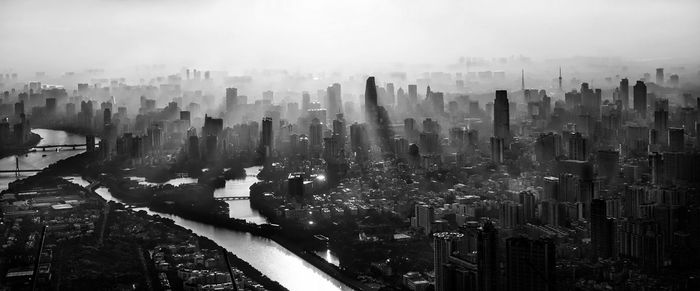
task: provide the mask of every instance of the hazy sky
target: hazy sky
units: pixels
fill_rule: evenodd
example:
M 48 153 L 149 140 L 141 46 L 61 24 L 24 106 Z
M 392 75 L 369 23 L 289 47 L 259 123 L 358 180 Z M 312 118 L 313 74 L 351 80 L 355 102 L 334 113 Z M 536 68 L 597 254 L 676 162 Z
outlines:
M 522 54 L 538 59 L 577 56 L 615 56 L 639 59 L 678 58 L 698 59 L 700 55 L 700 0 L 653 1 L 649 0 L 571 1 L 479 1 L 463 0 L 427 1 L 405 0 L 296 0 L 292 1 L 222 0 L 207 1 L 67 0 L 56 1 L 0 0 L 0 69 L 61 71 L 118 67 L 142 64 L 198 65 L 209 69 L 267 67 L 309 70 L 349 65 L 371 67 L 375 64 L 406 63 L 454 63 L 459 56 L 506 56 Z

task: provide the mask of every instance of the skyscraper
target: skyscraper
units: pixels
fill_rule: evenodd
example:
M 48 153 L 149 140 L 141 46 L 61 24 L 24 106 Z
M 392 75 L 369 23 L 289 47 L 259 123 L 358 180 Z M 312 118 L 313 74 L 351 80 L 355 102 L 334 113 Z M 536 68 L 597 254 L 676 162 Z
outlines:
M 509 103 L 506 90 L 497 90 L 494 105 L 494 117 L 493 121 L 494 133 L 494 137 L 499 138 L 506 140 L 509 140 L 510 136 L 509 117 L 510 119 L 509 110 Z
M 445 284 L 446 278 L 443 266 L 447 263 L 453 248 L 464 235 L 456 232 L 441 232 L 433 234 L 434 240 L 434 262 L 435 284 L 435 291 L 451 291 L 445 288 Z
M 657 68 L 656 71 L 656 84 L 660 86 L 663 85 L 664 81 L 664 69 L 662 68 Z
M 623 109 L 627 110 L 629 106 L 629 81 L 627 78 L 623 78 L 620 82 L 619 88 L 620 92 L 620 100 L 622 101 Z
M 265 117 L 262 121 L 262 126 L 261 147 L 265 152 L 266 158 L 272 152 L 273 148 L 273 121 L 271 117 Z
M 327 88 L 326 101 L 326 106 L 329 120 L 323 121 L 329 123 L 337 113 L 342 113 L 341 85 L 339 83 L 335 83 Z
M 654 128 L 657 134 L 657 141 L 662 143 L 667 144 L 668 140 L 668 130 L 669 108 L 668 102 L 667 98 L 662 100 L 657 100 L 656 103 L 654 113 Z
M 580 132 L 575 133 L 570 135 L 568 145 L 568 149 L 569 159 L 583 161 L 587 160 L 587 139 L 582 136 Z
M 490 220 L 484 223 L 483 227 L 479 229 L 477 237 L 477 258 L 479 290 L 482 291 L 494 291 L 498 290 L 499 271 L 498 254 L 498 231 Z
M 634 110 L 640 114 L 643 119 L 646 118 L 647 98 L 647 88 L 643 81 L 639 80 L 641 81 L 637 81 L 633 88 L 634 106 Z
M 237 88 L 226 88 L 226 111 L 229 112 L 233 111 L 238 103 L 238 101 Z
M 372 76 L 367 79 L 366 83 L 365 96 L 365 109 L 366 119 L 367 123 L 371 126 L 376 126 L 378 118 L 377 88 L 376 87 L 375 78 Z
M 613 251 L 615 248 L 614 242 L 615 242 L 615 220 L 607 217 L 606 210 L 606 201 L 602 199 L 593 199 L 591 205 L 591 222 L 590 226 L 591 238 L 591 242 L 594 258 L 608 258 L 613 256 Z

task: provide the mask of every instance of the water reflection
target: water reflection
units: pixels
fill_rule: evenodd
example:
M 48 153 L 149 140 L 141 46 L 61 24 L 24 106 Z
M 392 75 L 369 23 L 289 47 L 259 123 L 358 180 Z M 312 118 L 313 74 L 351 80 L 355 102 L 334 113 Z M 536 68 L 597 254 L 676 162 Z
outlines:
M 196 234 L 210 238 L 215 242 L 235 254 L 272 279 L 277 281 L 290 290 L 353 290 L 297 256 L 272 240 L 254 236 L 248 233 L 234 231 L 182 218 L 178 216 L 156 212 L 146 208 L 133 208 L 134 212 L 142 210 L 152 215 L 159 215 L 173 220 L 176 224 L 191 230 Z M 106 188 L 100 187 L 95 192 L 108 201 L 120 201 L 112 196 Z M 80 177 L 64 177 L 68 180 L 82 186 L 86 186 L 90 184 Z
M 69 148 L 64 148 L 59 151 L 53 150 L 31 152 L 18 157 L 20 169 L 42 169 L 58 161 L 84 152 L 84 149 L 76 150 Z M 85 143 L 85 137 L 81 135 L 68 133 L 63 131 L 44 129 L 33 129 L 32 132 L 41 136 L 42 138 L 38 145 L 75 144 Z M 8 184 L 18 178 L 14 173 L 0 173 L 0 190 L 7 189 Z M 14 170 L 16 166 L 15 156 L 11 156 L 0 159 L 0 170 Z M 20 173 L 19 179 L 35 175 L 34 172 Z M 99 138 L 96 138 L 96 142 L 99 142 Z

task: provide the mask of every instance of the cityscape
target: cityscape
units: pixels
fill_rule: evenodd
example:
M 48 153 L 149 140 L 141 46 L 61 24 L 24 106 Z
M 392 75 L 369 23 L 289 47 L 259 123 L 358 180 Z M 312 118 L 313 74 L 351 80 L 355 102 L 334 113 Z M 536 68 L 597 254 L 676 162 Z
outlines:
M 409 290 L 413 291 L 700 290 L 700 52 L 700 2 L 685 0 L 670 3 L 642 0 L 575 2 L 538 0 L 525 4 L 508 1 L 391 1 L 383 2 L 301 0 L 298 5 L 273 1 L 172 1 L 69 0 L 65 2 L 8 0 L 0 11 L 0 70 L 0 290 Z

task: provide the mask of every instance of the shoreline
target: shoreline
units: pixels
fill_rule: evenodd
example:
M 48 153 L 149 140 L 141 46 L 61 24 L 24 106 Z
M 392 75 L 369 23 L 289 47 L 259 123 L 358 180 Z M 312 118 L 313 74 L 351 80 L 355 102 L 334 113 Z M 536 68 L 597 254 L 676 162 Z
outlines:
M 23 155 L 29 152 L 33 148 L 38 145 L 43 138 L 39 135 L 35 133 L 31 132 L 31 136 L 29 140 L 25 143 L 21 145 L 14 147 L 6 149 L 2 149 L 2 153 L 0 153 L 0 159 L 8 157 L 15 155 Z
M 204 219 L 194 213 L 188 213 L 182 209 L 168 211 L 149 202 L 146 206 L 149 210 L 178 216 L 190 220 L 239 232 L 247 233 L 264 238 L 269 239 L 291 252 L 303 260 L 334 279 L 355 290 L 367 290 L 367 288 L 360 282 L 346 274 L 336 266 L 328 262 L 314 253 L 304 249 L 296 245 L 283 236 L 276 232 L 271 224 L 264 224 L 260 225 L 246 222 L 245 220 L 230 218 L 222 221 L 220 217 L 209 219 Z M 56 162 L 48 166 L 33 176 L 11 182 L 11 184 L 19 182 L 24 183 L 29 182 L 23 180 L 32 179 L 42 179 L 49 175 L 61 175 L 80 174 L 80 170 L 70 166 L 75 165 L 76 160 L 83 160 L 91 156 L 86 153 L 82 153 Z M 120 202 L 114 201 L 123 205 L 131 205 L 129 201 Z M 81 174 L 80 176 L 90 181 L 95 179 L 91 177 L 85 177 Z M 122 200 L 117 193 L 113 193 L 115 198 Z M 99 196 L 94 190 L 87 190 Z M 8 191 L 13 185 L 8 185 Z M 40 141 L 41 137 L 37 135 L 39 138 L 36 143 Z

